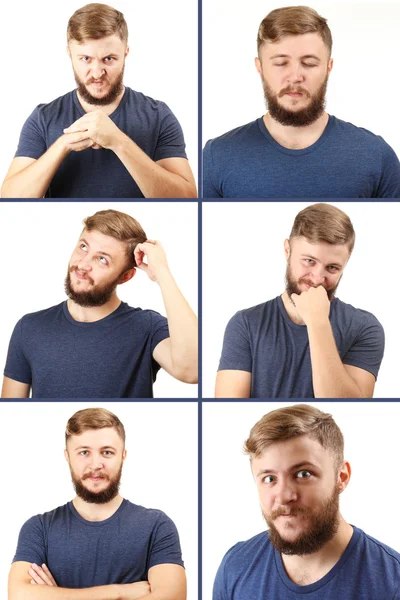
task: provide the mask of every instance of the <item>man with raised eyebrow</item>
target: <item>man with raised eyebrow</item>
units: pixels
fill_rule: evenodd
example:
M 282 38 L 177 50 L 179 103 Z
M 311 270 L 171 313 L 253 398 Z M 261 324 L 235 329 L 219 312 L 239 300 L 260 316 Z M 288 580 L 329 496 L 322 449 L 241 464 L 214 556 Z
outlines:
M 186 581 L 177 529 L 171 519 L 160 510 L 150 509 L 134 504 L 118 494 L 123 466 L 126 456 L 124 426 L 115 414 L 102 408 L 91 408 L 77 411 L 68 421 L 65 434 L 66 444 L 65 454 L 76 495 L 72 501 L 49 512 L 30 518 L 22 527 L 9 577 L 9 600 L 129 600 L 186 600 Z
M 349 484 L 352 470 L 344 455 L 344 441 L 342 433 L 331 415 L 311 406 L 298 404 L 275 410 L 265 415 L 254 425 L 244 446 L 245 453 L 249 456 L 251 469 L 257 488 L 262 514 L 269 529 L 245 541 L 239 542 L 226 553 L 218 570 L 214 585 L 213 600 L 323 600 L 400 600 L 400 554 L 345 520 L 341 513 L 339 499 Z
M 15 326 L 10 342 L 4 374 L 2 398 L 28 398 L 31 392 L 33 398 L 152 398 L 155 379 L 160 367 L 178 380 L 187 383 L 197 383 L 197 318 L 179 289 L 169 268 L 165 252 L 160 241 L 149 239 L 139 222 L 128 214 L 111 209 L 99 211 L 84 220 L 84 227 L 69 262 L 65 282 L 65 291 L 68 299 L 57 305 L 22 317 Z M 164 301 L 166 317 L 153 310 L 130 306 L 118 298 L 117 287 L 132 280 L 138 269 L 144 271 L 150 280 L 158 284 Z
M 197 196 L 193 175 L 186 156 L 184 138 L 179 122 L 166 104 L 123 85 L 123 79 L 125 60 L 129 53 L 127 24 L 121 12 L 105 4 L 91 3 L 77 10 L 69 20 L 67 31 L 68 51 L 77 85 L 76 89 L 47 104 L 41 104 L 33 112 L 23 126 L 17 150 L 1 189 L 2 197 L 45 198 L 181 198 Z
M 327 84 L 333 66 L 332 51 L 332 36 L 326 20 L 313 9 L 303 6 L 293 6 L 273 10 L 263 19 L 258 30 L 256 68 L 260 76 L 268 112 L 258 119 L 207 142 L 204 150 L 203 171 L 203 198 L 400 198 L 400 164 L 395 152 L 381 137 L 365 129 L 339 119 L 325 111 Z
M 231 319 L 226 328 L 216 383 L 215 397 L 241 398 L 371 398 L 384 352 L 384 331 L 378 320 L 370 313 L 343 302 L 336 297 L 336 291 L 355 243 L 355 232 L 349 217 L 343 211 L 329 204 L 319 203 L 307 207 L 296 216 L 290 235 L 284 242 L 284 250 L 287 263 L 286 274 L 286 289 L 280 296 L 259 305 L 237 312 Z

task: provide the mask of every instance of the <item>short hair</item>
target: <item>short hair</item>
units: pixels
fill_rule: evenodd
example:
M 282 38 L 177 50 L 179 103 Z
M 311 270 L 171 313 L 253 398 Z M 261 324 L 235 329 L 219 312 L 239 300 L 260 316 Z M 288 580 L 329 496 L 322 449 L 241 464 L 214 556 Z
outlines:
M 65 434 L 65 439 L 66 445 L 71 435 L 79 435 L 87 430 L 92 429 L 96 430 L 106 428 L 114 428 L 125 445 L 125 430 L 123 425 L 117 416 L 108 410 L 101 408 L 88 408 L 76 412 L 67 422 Z
M 338 470 L 344 459 L 344 438 L 332 415 L 324 412 L 312 406 L 304 404 L 299 404 L 292 406 L 276 409 L 266 415 L 254 425 L 247 440 L 244 445 L 244 452 L 252 458 L 258 457 L 270 446 L 275 442 L 293 439 L 302 435 L 307 435 L 311 438 L 318 441 L 323 448 L 331 452 L 334 456 L 335 466 Z
M 314 9 L 304 6 L 292 6 L 273 10 L 263 19 L 259 27 L 257 38 L 257 50 L 260 55 L 260 48 L 267 42 L 274 43 L 280 41 L 285 35 L 300 35 L 308 33 L 318 33 L 328 49 L 330 57 L 332 49 L 332 35 L 326 19 L 320 16 Z
M 126 243 L 126 254 L 128 261 L 127 268 L 132 268 L 137 266 L 134 256 L 134 250 L 139 243 L 144 243 L 147 239 L 146 233 L 136 219 L 127 214 L 111 209 L 96 212 L 95 214 L 84 219 L 83 223 L 87 231 L 96 230 L 105 235 L 109 236 Z
M 344 244 L 348 246 L 350 255 L 354 247 L 355 237 L 354 228 L 348 215 L 338 208 L 326 203 L 318 203 L 307 207 L 297 214 L 289 238 L 291 240 L 296 237 L 305 237 L 310 243 L 316 243 L 323 241 L 332 244 Z
M 81 43 L 89 39 L 98 39 L 115 34 L 123 41 L 127 41 L 128 37 L 128 28 L 123 14 L 119 11 L 106 4 L 96 3 L 90 3 L 81 8 L 76 11 L 69 20 L 67 28 L 67 42 L 74 40 Z

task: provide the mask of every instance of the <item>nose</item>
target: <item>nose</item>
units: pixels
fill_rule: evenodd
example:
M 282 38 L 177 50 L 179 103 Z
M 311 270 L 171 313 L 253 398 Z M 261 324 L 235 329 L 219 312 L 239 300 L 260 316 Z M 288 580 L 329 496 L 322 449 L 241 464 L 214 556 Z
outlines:
M 92 65 L 91 66 L 91 76 L 95 79 L 97 80 L 101 78 L 105 72 L 104 65 L 99 62 L 94 61 Z
M 92 457 L 91 466 L 91 470 L 94 471 L 98 471 L 104 468 L 104 464 L 101 457 L 99 455 L 98 457 L 94 456 Z
M 292 84 L 298 84 L 304 82 L 304 74 L 302 66 L 298 64 L 294 63 L 290 66 L 290 67 L 289 71 L 287 75 L 287 79 L 288 83 Z
M 321 267 L 321 268 L 316 267 L 310 272 L 310 276 L 312 281 L 316 286 L 325 284 L 325 272 L 322 266 Z
M 275 505 L 280 506 L 285 505 L 298 499 L 298 495 L 294 484 L 291 483 L 287 480 L 282 480 L 276 484 L 275 489 L 276 494 L 275 497 Z
M 91 264 L 90 263 L 88 259 L 88 257 L 82 257 L 77 264 L 77 268 L 81 271 L 88 272 L 92 270 Z

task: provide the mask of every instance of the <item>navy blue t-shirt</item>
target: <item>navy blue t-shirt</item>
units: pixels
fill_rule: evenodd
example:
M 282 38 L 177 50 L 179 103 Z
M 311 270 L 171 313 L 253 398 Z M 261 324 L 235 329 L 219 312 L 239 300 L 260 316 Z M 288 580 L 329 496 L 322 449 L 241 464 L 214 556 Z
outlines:
M 14 380 L 31 385 L 33 398 L 153 398 L 153 383 L 160 367 L 152 357 L 154 350 L 158 343 L 169 337 L 167 319 L 155 311 L 133 308 L 122 302 L 114 312 L 99 321 L 86 323 L 75 321 L 69 313 L 66 301 L 57 306 L 24 316 L 17 324 L 11 338 L 4 375 Z
M 46 193 L 47 198 L 120 198 L 124 197 L 133 198 L 143 197 L 142 192 L 121 161 L 111 149 L 88 149 L 78 152 L 72 151 L 63 161 L 54 176 Z M 130 138 L 154 161 L 174 157 L 186 158 L 184 137 L 178 121 L 166 104 L 146 96 L 129 88 L 125 88 L 124 96 L 116 109 L 109 117 L 119 129 Z M 40 158 L 57 139 L 63 135 L 63 130 L 86 114 L 81 106 L 75 90 L 47 104 L 41 104 L 34 110 L 22 128 L 16 157 Z
M 23 561 L 40 565 L 44 563 L 48 566 L 58 586 L 68 588 L 81 588 L 105 585 L 131 583 L 148 580 L 148 571 L 153 566 L 166 563 L 183 565 L 178 533 L 172 520 L 160 510 L 148 509 L 130 502 L 125 499 L 117 510 L 109 519 L 101 521 L 89 521 L 80 516 L 72 502 L 46 513 L 32 517 L 23 526 L 20 532 L 17 549 L 12 562 Z
M 293 323 L 285 310 L 282 298 L 278 297 L 270 301 L 236 313 L 229 322 L 226 328 L 219 370 L 239 370 L 251 372 L 251 398 L 314 398 L 311 361 L 307 326 Z M 384 350 L 384 332 L 380 323 L 370 312 L 360 310 L 335 298 L 331 301 L 329 318 L 339 355 L 343 363 L 363 369 L 377 377 Z
M 329 115 L 329 121 L 321 137 L 308 148 L 295 150 L 283 147 L 270 135 L 261 118 L 207 142 L 204 150 L 203 169 L 204 177 L 203 198 L 209 198 L 350 198 L 400 198 L 400 166 L 398 158 L 390 146 L 380 137 L 363 129 Z
M 217 573 L 214 585 L 213 600 L 380 600 L 400 600 L 400 554 L 366 534 L 354 526 L 353 536 L 337 564 L 320 580 L 309 585 L 300 586 L 292 582 L 286 573 L 280 553 L 273 547 L 266 531 L 245 542 L 238 543 L 227 552 Z

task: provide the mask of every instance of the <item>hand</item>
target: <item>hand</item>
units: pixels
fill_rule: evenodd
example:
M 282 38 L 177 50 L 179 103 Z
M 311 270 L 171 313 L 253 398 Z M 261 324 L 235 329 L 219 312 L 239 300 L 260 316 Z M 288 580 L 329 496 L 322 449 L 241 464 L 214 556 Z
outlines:
M 57 143 L 63 147 L 68 153 L 72 151 L 78 152 L 84 150 L 88 148 L 97 149 L 102 148 L 95 142 L 89 137 L 87 132 L 78 132 L 76 133 L 66 133 L 59 137 L 56 143 Z
M 148 581 L 142 581 L 129 584 L 122 584 L 118 586 L 119 589 L 122 593 L 121 597 L 124 600 L 137 600 L 141 598 L 150 594 L 151 590 L 150 585 Z
M 303 320 L 306 326 L 310 325 L 313 322 L 323 322 L 329 318 L 330 306 L 330 302 L 326 290 L 322 285 L 315 288 L 311 287 L 306 291 L 299 294 L 292 294 L 291 299 L 300 316 Z
M 159 277 L 162 272 L 169 269 L 164 249 L 160 241 L 148 240 L 145 242 L 137 245 L 134 252 L 135 261 L 138 269 L 145 271 L 150 279 L 153 281 L 159 282 Z M 143 260 L 145 256 L 147 259 L 147 264 Z
M 80 133 L 82 135 L 82 139 L 86 139 L 90 138 L 95 144 L 94 149 L 98 147 L 109 149 L 113 147 L 123 134 L 121 131 L 105 113 L 99 110 L 95 110 L 86 114 L 73 123 L 70 127 L 64 129 L 64 134 Z
M 33 563 L 28 571 L 31 578 L 30 584 L 35 584 L 53 586 L 57 587 L 57 584 L 54 579 L 50 571 L 47 566 L 43 563 L 41 567 Z

